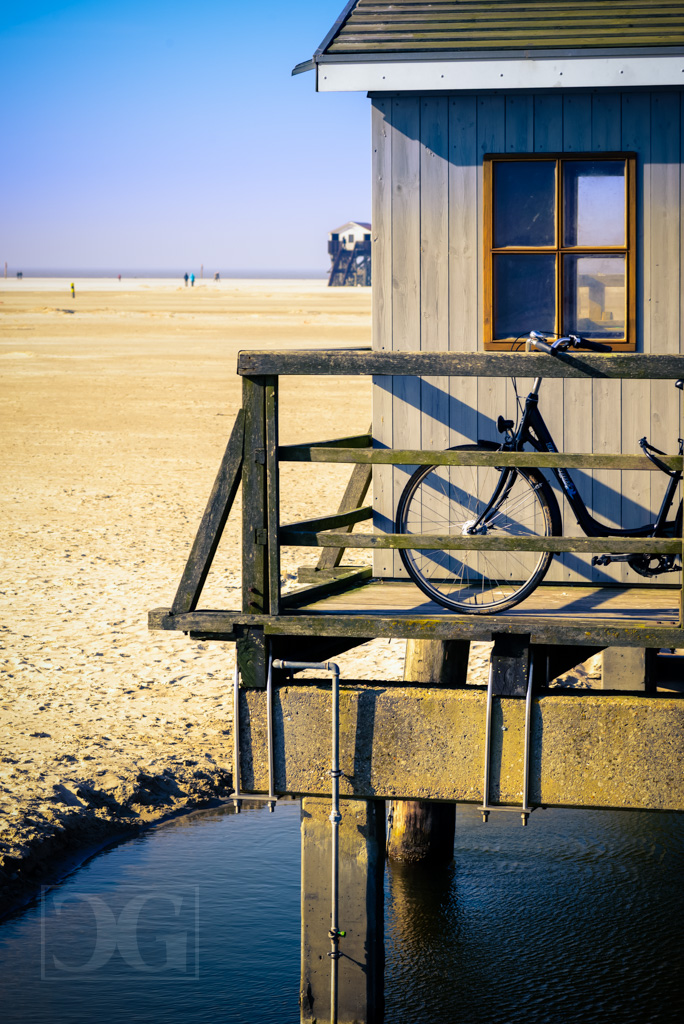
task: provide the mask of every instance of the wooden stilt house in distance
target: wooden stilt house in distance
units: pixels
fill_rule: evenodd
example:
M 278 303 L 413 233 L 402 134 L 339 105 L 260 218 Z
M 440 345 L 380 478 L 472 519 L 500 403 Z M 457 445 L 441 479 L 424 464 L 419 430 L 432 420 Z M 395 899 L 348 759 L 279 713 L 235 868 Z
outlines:
M 331 265 L 328 286 L 351 286 L 355 285 L 370 286 L 371 282 L 371 223 L 351 221 L 329 233 L 328 238 L 328 252 L 331 258 Z
M 615 351 L 671 354 L 684 352 L 683 325 L 684 1 L 662 4 L 608 0 L 430 0 L 351 0 L 311 60 L 297 66 L 293 73 L 314 70 L 317 91 L 367 91 L 372 110 L 373 346 L 376 351 L 504 351 L 531 330 L 583 334 L 609 343 Z M 673 451 L 683 432 L 680 395 L 669 381 L 544 380 L 539 404 L 561 452 L 635 452 L 643 434 L 662 450 Z M 497 415 L 515 418 L 515 394 L 506 378 L 418 378 L 399 376 L 374 380 L 373 437 L 379 447 L 439 449 L 480 438 L 497 440 Z M 642 472 L 598 470 L 576 474 L 589 509 L 610 526 L 628 527 L 644 521 L 658 505 L 666 480 Z M 397 502 L 412 467 L 374 466 L 375 528 L 391 532 Z M 572 553 L 556 559 L 549 579 L 571 582 L 636 580 L 624 564 L 592 568 L 589 555 Z M 375 574 L 398 577 L 404 573 L 397 550 L 375 552 Z M 563 509 L 567 534 L 577 533 L 568 507 Z

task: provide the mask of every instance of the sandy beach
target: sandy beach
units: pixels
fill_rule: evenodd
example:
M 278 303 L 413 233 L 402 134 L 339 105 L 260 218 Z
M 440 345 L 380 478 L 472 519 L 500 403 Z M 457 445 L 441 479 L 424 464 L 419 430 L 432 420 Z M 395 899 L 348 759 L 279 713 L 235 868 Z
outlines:
M 3 553 L 0 802 L 0 880 L 5 906 L 32 882 L 45 882 L 57 855 L 224 795 L 231 789 L 231 686 L 234 652 L 231 644 L 193 642 L 185 637 L 147 633 L 147 610 L 171 601 L 241 399 L 241 383 L 235 372 L 238 349 L 363 345 L 370 339 L 370 295 L 367 289 L 327 289 L 324 281 L 197 282 L 193 289 L 175 281 L 77 281 L 74 300 L 67 280 L 37 281 L 0 281 L 0 363 L 2 370 Z M 288 381 L 282 393 L 282 439 L 294 441 L 362 430 L 369 421 L 370 384 L 363 380 L 309 381 Z M 239 500 L 205 589 L 205 604 L 215 607 L 239 607 Z M 337 506 L 348 471 L 316 471 L 316 486 L 295 486 L 291 474 L 283 474 L 283 514 L 294 519 Z M 374 653 L 365 651 L 356 672 L 368 676 Z M 285 552 L 283 574 L 295 578 L 294 552 Z M 395 671 L 400 671 L 401 652 L 394 650 Z
M 208 804 L 232 790 L 231 696 L 234 650 L 232 644 L 195 642 L 181 635 L 148 633 L 147 610 L 170 604 L 205 505 L 241 398 L 241 383 L 234 370 L 239 349 L 360 346 L 370 344 L 370 289 L 328 289 L 325 281 L 197 281 L 194 289 L 172 280 L 77 280 L 73 300 L 67 280 L 0 280 L 0 364 L 2 371 L 3 542 L 0 731 L 0 912 L 55 876 L 63 858 L 181 811 Z M 281 441 L 285 443 L 358 433 L 370 422 L 370 381 L 354 378 L 285 378 L 281 388 Z M 348 467 L 284 466 L 281 481 L 283 521 L 291 521 L 336 509 L 348 477 Z M 202 597 L 204 607 L 240 607 L 239 496 Z M 402 679 L 404 642 L 378 640 L 338 658 L 344 677 Z M 284 549 L 282 567 L 286 584 L 293 585 L 298 565 L 315 563 L 314 551 Z M 482 681 L 487 645 L 475 645 L 470 657 L 473 680 Z

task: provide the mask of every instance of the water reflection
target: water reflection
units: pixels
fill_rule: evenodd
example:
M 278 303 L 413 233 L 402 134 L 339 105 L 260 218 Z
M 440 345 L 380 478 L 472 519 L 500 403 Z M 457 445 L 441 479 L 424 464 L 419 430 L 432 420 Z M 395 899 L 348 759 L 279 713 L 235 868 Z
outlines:
M 99 855 L 45 897 L 43 902 L 0 925 L 0 1021 L 4 1024 L 137 1024 L 196 1024 L 221 1021 L 230 1024 L 294 1024 L 298 1023 L 299 941 L 299 802 L 291 801 L 271 815 L 260 805 L 235 816 L 232 806 L 179 819 Z M 199 928 L 191 912 L 194 894 L 198 894 Z M 93 970 L 88 967 L 99 943 L 101 963 Z M 81 965 L 82 971 L 61 969 Z M 195 949 L 199 970 L 195 972 Z
M 561 1022 L 565 1024 L 656 1024 L 680 1020 L 684 986 L 681 933 L 684 916 L 684 815 L 641 812 L 536 811 L 523 831 L 516 815 L 494 814 L 485 826 L 474 808 L 458 806 L 454 862 L 445 868 L 413 869 L 390 863 L 385 870 L 384 1020 L 389 1024 L 468 1024 Z M 37 905 L 0 925 L 0 1018 L 4 1024 L 78 1024 L 94 1020 L 190 1024 L 219 1021 L 235 1024 L 300 1021 L 300 805 L 291 802 L 270 815 L 262 809 L 235 816 L 230 808 L 190 816 L 97 856 Z M 115 920 L 117 946 L 94 971 L 64 971 L 54 964 L 87 964 L 96 943 L 92 903 L 82 897 L 99 899 Z M 329 942 L 323 928 L 319 950 L 311 952 L 325 963 Z M 191 914 L 193 892 L 198 892 L 199 931 Z M 197 944 L 199 978 L 194 972 L 193 943 Z
M 458 806 L 454 865 L 441 872 L 412 870 L 393 864 L 388 871 L 385 973 L 387 1020 L 410 1024 L 420 1021 L 445 1022 L 535 1021 L 647 1023 L 680 1020 L 684 985 L 680 938 L 684 915 L 684 821 L 679 816 L 644 812 L 536 811 L 526 833 L 512 815 L 493 815 L 484 827 L 475 809 Z

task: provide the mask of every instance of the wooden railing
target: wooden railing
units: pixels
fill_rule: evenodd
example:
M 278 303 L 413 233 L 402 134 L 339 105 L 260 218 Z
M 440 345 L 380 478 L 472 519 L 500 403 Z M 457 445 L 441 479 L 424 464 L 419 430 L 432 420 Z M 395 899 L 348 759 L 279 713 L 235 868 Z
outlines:
M 389 621 L 337 622 L 330 615 L 323 626 L 302 618 L 297 607 L 370 576 L 370 568 L 355 571 L 337 568 L 344 548 L 413 548 L 667 554 L 684 553 L 682 538 L 629 538 L 452 536 L 352 533 L 354 525 L 372 518 L 372 507 L 364 504 L 373 465 L 440 465 L 513 466 L 654 471 L 655 467 L 645 456 L 629 454 L 428 451 L 373 448 L 371 433 L 322 442 L 280 446 L 278 439 L 278 387 L 280 375 L 383 375 L 646 379 L 675 379 L 684 376 L 684 356 L 615 354 L 548 355 L 533 353 L 386 353 L 361 350 L 242 352 L 238 361 L 238 372 L 243 378 L 243 407 L 238 415 L 214 488 L 171 609 L 151 613 L 152 628 L 175 628 L 203 635 L 234 639 L 237 630 L 260 629 L 285 635 L 310 631 L 340 636 L 394 635 Z M 281 526 L 278 479 L 280 462 L 345 463 L 355 468 L 338 512 Z M 231 612 L 196 612 L 201 590 L 241 479 L 243 492 L 243 576 L 242 609 Z M 309 575 L 321 581 L 293 595 L 281 595 L 280 550 L 283 545 L 321 548 L 318 571 Z M 644 622 L 642 646 L 684 646 L 684 600 L 681 596 L 678 628 L 659 628 Z M 442 616 L 429 635 L 448 635 L 459 628 L 475 635 L 472 619 L 501 622 L 502 616 Z M 396 621 L 396 636 L 420 635 L 417 622 Z M 601 633 L 601 643 L 641 643 L 618 629 L 613 642 Z M 662 459 L 670 469 L 683 469 L 683 457 L 671 455 Z M 517 618 L 518 630 L 530 632 L 529 623 Z M 582 642 L 566 638 L 555 642 Z

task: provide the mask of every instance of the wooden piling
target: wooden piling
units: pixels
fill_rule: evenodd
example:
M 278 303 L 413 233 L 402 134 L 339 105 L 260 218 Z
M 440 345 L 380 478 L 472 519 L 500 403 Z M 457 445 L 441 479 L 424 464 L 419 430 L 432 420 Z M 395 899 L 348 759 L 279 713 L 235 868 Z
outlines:
M 455 833 L 456 803 L 403 800 L 390 802 L 387 854 L 390 859 L 410 863 L 448 861 L 452 859 Z M 403 681 L 429 683 L 453 687 L 463 687 L 466 683 L 469 648 L 469 641 L 408 640 Z

